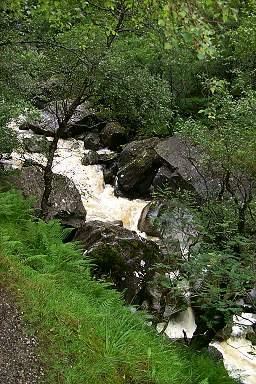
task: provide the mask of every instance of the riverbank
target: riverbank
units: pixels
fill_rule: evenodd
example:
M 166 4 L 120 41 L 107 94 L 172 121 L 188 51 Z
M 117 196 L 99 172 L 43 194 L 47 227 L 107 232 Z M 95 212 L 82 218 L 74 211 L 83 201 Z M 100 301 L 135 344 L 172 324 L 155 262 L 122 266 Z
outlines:
M 155 383 L 222 384 L 234 383 L 226 373 L 222 362 L 217 363 L 204 353 L 197 354 L 187 347 L 168 342 L 162 335 L 157 335 L 146 323 L 146 316 L 140 313 L 132 313 L 130 309 L 124 306 L 120 294 L 113 290 L 105 283 L 95 281 L 90 275 L 88 261 L 83 259 L 79 250 L 69 243 L 63 244 L 63 233 L 60 226 L 55 222 L 46 223 L 33 221 L 28 213 L 27 203 L 15 193 L 1 194 L 1 208 L 0 221 L 1 247 L 0 270 L 2 279 L 16 295 L 18 303 L 24 313 L 24 318 L 29 327 L 30 334 L 37 336 L 40 346 L 38 351 L 42 362 L 48 367 L 43 383 L 71 383 L 75 384 L 86 383 Z

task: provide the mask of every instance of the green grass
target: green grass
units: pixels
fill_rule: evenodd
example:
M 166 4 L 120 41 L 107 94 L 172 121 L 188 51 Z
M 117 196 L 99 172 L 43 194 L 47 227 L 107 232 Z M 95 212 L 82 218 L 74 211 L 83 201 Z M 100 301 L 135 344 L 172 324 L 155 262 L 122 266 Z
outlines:
M 25 201 L 15 192 L 0 193 L 0 245 L 1 249 L 0 266 L 1 279 L 13 292 L 16 296 L 18 304 L 24 313 L 24 318 L 29 332 L 37 337 L 40 345 L 38 351 L 47 373 L 43 383 L 88 384 L 117 384 L 121 383 L 138 384 L 165 384 L 224 384 L 233 383 L 220 363 L 215 362 L 205 353 L 198 354 L 182 344 L 167 341 L 162 335 L 157 335 L 153 329 L 146 325 L 146 315 L 141 313 L 133 313 L 123 305 L 121 295 L 102 282 L 98 282 L 90 276 L 89 262 L 83 259 L 82 254 L 77 245 L 62 243 L 65 236 L 58 222 L 54 221 L 47 224 L 41 221 L 34 221 L 29 210 L 29 203 Z

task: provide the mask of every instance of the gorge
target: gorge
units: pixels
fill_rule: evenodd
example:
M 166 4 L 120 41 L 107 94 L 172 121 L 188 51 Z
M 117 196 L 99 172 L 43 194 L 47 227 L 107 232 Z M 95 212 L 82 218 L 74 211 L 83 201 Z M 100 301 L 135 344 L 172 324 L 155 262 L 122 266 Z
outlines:
M 104 180 L 103 166 L 99 164 L 83 165 L 83 159 L 91 151 L 84 146 L 84 140 L 71 138 L 69 139 L 60 139 L 53 163 L 53 172 L 63 176 L 72 181 L 80 196 L 86 212 L 86 219 L 81 218 L 80 226 L 86 223 L 92 223 L 94 232 L 98 224 L 101 237 L 103 232 L 103 237 L 99 242 L 99 249 L 103 247 L 105 234 L 100 222 L 106 223 L 135 232 L 137 237 L 138 247 L 142 247 L 147 238 L 159 244 L 159 238 L 149 236 L 139 231 L 138 225 L 142 212 L 150 202 L 149 197 L 147 199 L 116 196 L 114 185 L 106 184 Z M 242 318 L 234 318 L 242 331 L 232 333 L 231 338 L 225 341 L 215 341 L 209 345 L 222 353 L 225 366 L 233 377 L 240 378 L 242 384 L 255 384 L 254 370 L 256 369 L 255 348 L 250 341 L 246 340 L 247 328 L 251 329 L 252 325 L 256 323 L 255 315 L 252 316 L 250 321 L 244 322 L 242 314 Z M 170 312 L 170 317 L 167 321 L 167 325 L 159 323 L 157 327 L 158 332 L 164 331 L 170 339 L 183 339 L 184 333 L 190 340 L 196 328 L 195 317 L 190 306 L 186 311 L 178 310 L 178 314 Z M 45 166 L 47 160 L 44 154 L 39 152 L 27 151 L 13 152 L 10 157 L 2 161 L 5 167 L 22 170 L 24 166 L 36 165 Z M 133 300 L 145 282 L 145 272 L 148 267 L 143 259 L 143 249 L 138 264 L 133 265 L 131 274 L 135 275 L 135 283 L 129 274 L 123 276 L 123 280 L 127 279 L 129 286 L 116 283 L 119 289 L 130 289 L 129 300 Z M 35 140 L 40 147 L 40 141 L 45 140 L 45 136 L 38 136 L 31 130 L 19 130 L 20 122 L 13 120 L 9 127 L 16 132 L 21 144 L 25 140 Z M 184 232 L 176 230 L 173 235 L 180 243 L 181 252 L 186 252 L 188 245 Z M 100 155 L 112 157 L 115 152 L 107 148 L 99 148 L 96 153 Z M 111 231 L 105 236 L 113 236 Z M 114 232 L 114 242 L 118 235 Z M 87 224 L 85 231 L 90 230 Z M 128 236 L 128 242 L 133 240 Z M 136 270 L 136 265 L 142 268 Z M 86 241 L 90 241 L 90 234 Z M 66 202 L 62 199 L 64 206 Z M 48 137 L 48 141 L 53 140 Z M 160 169 L 163 164 L 159 164 Z M 138 286 L 139 290 L 133 286 Z M 79 240 L 83 238 L 78 236 Z

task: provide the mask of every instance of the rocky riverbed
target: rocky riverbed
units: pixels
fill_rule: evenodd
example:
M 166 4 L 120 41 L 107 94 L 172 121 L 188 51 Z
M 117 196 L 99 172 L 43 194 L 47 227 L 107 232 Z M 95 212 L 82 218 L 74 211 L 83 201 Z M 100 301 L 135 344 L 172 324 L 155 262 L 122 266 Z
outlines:
M 220 187 L 214 174 L 207 172 L 202 179 L 201 174 L 185 156 L 186 146 L 175 138 L 171 138 L 164 141 L 155 138 L 133 142 L 120 149 L 120 145 L 125 143 L 126 138 L 118 125 L 108 126 L 102 135 L 95 133 L 77 138 L 63 138 L 59 141 L 53 164 L 53 171 L 56 177 L 51 199 L 51 211 L 48 218 L 60 218 L 64 225 L 77 227 L 76 239 L 82 241 L 86 255 L 99 257 L 101 248 L 113 262 L 109 270 L 109 263 L 98 261 L 98 267 L 94 272 L 100 276 L 110 276 L 118 289 L 127 291 L 126 299 L 130 303 L 137 303 L 148 282 L 152 277 L 148 271 L 157 260 L 158 256 L 161 261 L 161 251 L 149 237 L 158 235 L 149 221 L 163 208 L 150 206 L 150 193 L 155 187 L 167 182 L 172 189 L 182 186 L 203 195 L 210 189 L 218 191 Z M 20 140 L 27 143 L 25 149 L 12 153 L 10 157 L 4 160 L 4 164 L 20 170 L 18 185 L 27 196 L 35 195 L 40 199 L 42 188 L 42 168 L 47 163 L 43 148 L 52 140 L 51 135 L 47 137 L 37 135 L 31 130 L 19 130 L 18 123 L 14 122 L 10 125 L 17 133 Z M 246 339 L 246 331 L 238 333 L 233 332 L 229 339 L 222 342 L 214 342 L 213 346 L 223 355 L 225 365 L 232 375 L 247 384 L 255 384 L 256 380 L 253 372 L 256 368 L 255 349 L 250 341 Z M 168 337 L 176 339 L 183 338 L 185 332 L 188 338 L 192 337 L 196 327 L 193 309 L 189 308 L 184 312 L 179 312 L 171 317 L 166 324 L 158 325 L 159 332 L 165 327 L 165 332 Z M 182 254 L 185 255 L 189 246 L 188 241 L 193 230 L 190 220 L 186 236 L 178 231 L 178 218 L 171 236 L 179 241 Z M 161 294 L 148 290 L 152 295 L 150 300 L 156 308 L 160 309 Z M 240 319 L 233 319 L 246 329 L 249 324 L 242 324 Z M 194 158 L 198 158 L 198 151 L 194 151 Z M 251 322 L 256 322 L 255 316 Z M 168 314 L 168 307 L 164 312 Z M 115 258 L 118 253 L 121 257 Z

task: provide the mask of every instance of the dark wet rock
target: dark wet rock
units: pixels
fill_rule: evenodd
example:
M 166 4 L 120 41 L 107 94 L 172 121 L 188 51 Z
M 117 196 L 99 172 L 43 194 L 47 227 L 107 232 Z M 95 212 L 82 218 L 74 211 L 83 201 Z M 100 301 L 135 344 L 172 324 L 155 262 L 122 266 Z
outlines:
M 46 128 L 48 127 L 43 127 L 38 124 L 34 123 L 35 124 L 29 123 L 23 123 L 23 124 L 19 126 L 20 131 L 21 130 L 25 130 L 29 131 L 30 129 L 34 133 L 38 135 L 42 135 L 46 137 L 54 137 L 54 131 L 49 129 Z
M 153 185 L 155 188 L 159 187 L 170 186 L 170 181 L 172 178 L 173 174 L 173 170 L 170 169 L 169 166 L 163 165 L 164 166 L 160 167 L 158 171 L 153 180 Z
M 105 124 L 98 116 L 94 114 L 88 103 L 85 103 L 77 108 L 77 109 L 70 120 L 65 130 L 61 130 L 59 133 L 59 137 L 65 139 L 79 136 L 88 134 L 90 131 L 103 128 Z M 34 123 L 28 122 L 23 123 L 19 128 L 22 130 L 32 130 L 34 133 L 51 137 L 53 137 L 59 127 L 58 119 L 56 113 L 56 106 L 54 102 L 45 108 L 41 111 L 41 115 Z M 59 116 L 63 114 L 62 104 L 60 101 L 57 106 Z
M 97 133 L 91 132 L 86 135 L 83 140 L 84 142 L 84 148 L 89 150 L 93 150 L 97 151 L 101 147 L 101 143 L 99 135 Z
M 161 157 L 155 152 L 155 147 L 161 141 L 157 138 L 148 139 L 139 141 L 135 141 L 128 144 L 121 153 L 119 158 L 118 165 L 119 170 L 117 176 L 117 194 L 124 194 L 132 197 L 138 195 L 145 195 L 148 193 L 153 180 L 161 164 Z
M 160 236 L 160 235 L 159 231 L 154 223 L 155 220 L 160 217 L 160 215 L 164 212 L 167 207 L 167 204 L 162 201 L 155 201 L 148 203 L 144 208 L 141 214 L 138 224 L 138 228 L 141 232 L 145 232 L 148 236 L 156 236 L 156 237 Z
M 117 161 L 119 154 L 115 152 L 107 152 L 105 153 L 100 153 L 98 154 L 99 158 L 99 164 L 104 164 L 108 165 L 112 164 Z
M 82 164 L 85 166 L 98 164 L 99 157 L 98 156 L 97 152 L 91 150 L 87 152 L 89 153 L 85 153 L 83 158 L 82 160 Z
M 23 138 L 22 142 L 24 147 L 25 151 L 32 153 L 38 153 L 47 154 L 49 150 L 50 142 L 43 136 L 33 136 L 31 137 Z
M 114 184 L 116 175 L 117 175 L 118 169 L 117 161 L 118 157 L 118 153 L 114 152 L 109 152 L 105 153 L 99 153 L 98 156 L 99 158 L 98 163 L 102 165 L 103 166 L 103 170 L 104 180 L 106 184 Z
M 172 190 L 185 189 L 194 191 L 200 195 L 204 195 L 211 191 L 219 190 L 221 186 L 220 184 L 219 175 L 210 162 L 207 162 L 205 157 L 201 149 L 175 136 L 174 136 L 159 143 L 156 147 L 156 151 L 160 157 L 164 160 L 165 164 L 159 171 L 153 183 L 158 186 L 167 183 Z
M 118 167 L 116 162 L 111 165 L 110 166 L 106 165 L 103 166 L 103 172 L 104 180 L 105 184 L 109 184 L 114 185 L 116 176 L 118 171 Z
M 223 361 L 223 356 L 221 352 L 213 345 L 209 345 L 208 350 L 208 351 L 211 355 L 216 361 Z
M 197 197 L 197 202 L 210 196 L 220 196 L 220 194 L 232 196 L 243 202 L 247 199 L 247 197 L 251 192 L 254 182 L 244 173 L 232 173 L 229 179 L 229 188 L 232 192 L 228 191 L 225 187 L 223 191 L 224 180 L 225 182 L 227 175 L 224 167 L 214 164 L 213 160 L 198 146 L 194 145 L 187 140 L 174 136 L 159 143 L 156 147 L 156 151 L 161 158 L 164 164 L 159 170 L 153 182 L 154 186 L 161 186 L 166 183 L 173 191 L 182 190 L 186 190 L 193 191 Z
M 188 304 L 187 300 L 182 294 L 173 296 L 172 289 L 168 288 L 166 284 L 167 280 L 167 276 L 164 285 L 164 272 L 155 270 L 154 276 L 151 280 L 146 283 L 143 295 L 141 295 L 141 308 L 150 312 L 153 316 L 153 322 L 156 324 L 172 317 L 176 314 L 182 311 L 187 308 Z
M 108 223 L 97 221 L 88 222 L 76 232 L 75 239 L 82 243 L 87 256 L 93 259 L 96 265 L 95 271 L 96 275 L 100 277 L 104 276 L 111 279 L 117 289 L 121 291 L 126 290 L 125 295 L 126 301 L 130 303 L 143 287 L 150 277 L 152 273 L 149 269 L 159 258 L 160 253 L 156 244 L 141 238 L 134 232 L 112 223 Z
M 85 139 L 86 135 L 91 131 L 100 130 L 106 125 L 106 122 L 101 119 L 95 114 L 87 111 L 87 115 L 86 113 L 83 118 L 81 114 L 78 118 L 72 120 L 68 126 L 66 132 L 61 136 L 64 138 L 79 137 Z
M 123 127 L 117 122 L 109 122 L 103 129 L 101 132 L 101 140 L 104 146 L 112 150 L 117 150 L 121 146 L 126 143 L 127 143 L 128 138 L 124 127 Z
M 80 194 L 72 181 L 66 177 L 58 174 L 54 174 L 53 183 L 53 188 L 50 196 L 49 205 L 49 209 L 46 216 L 47 220 L 55 218 L 59 218 L 63 225 L 77 228 L 84 224 L 86 217 L 86 211 L 83 206 Z M 44 186 L 43 171 L 40 167 L 31 166 L 23 168 L 15 173 L 15 176 L 11 176 L 11 180 L 14 185 L 23 192 L 24 197 L 35 197 L 36 199 L 35 208 L 40 208 L 40 202 L 42 198 Z

